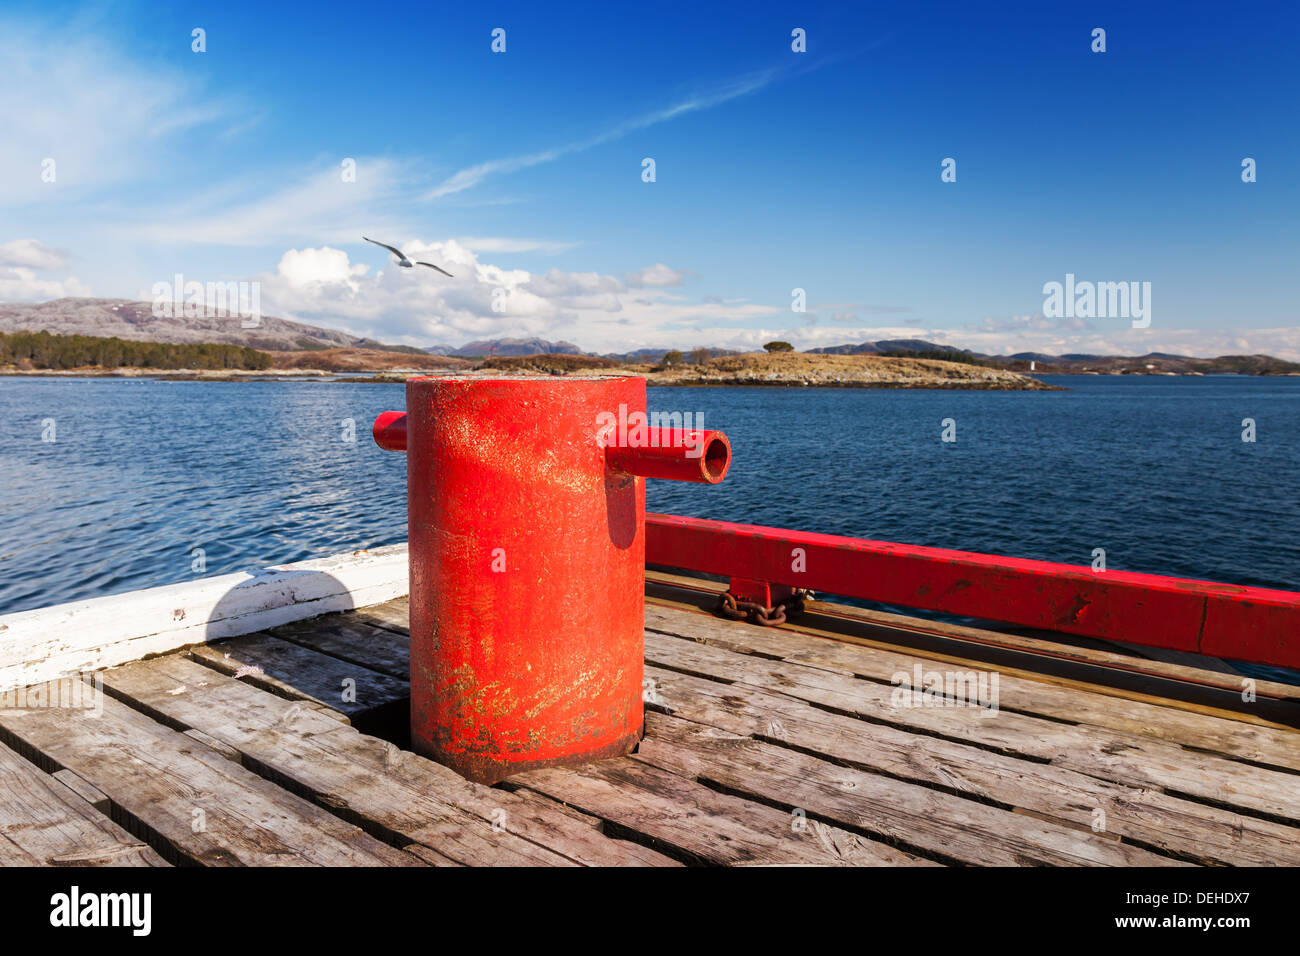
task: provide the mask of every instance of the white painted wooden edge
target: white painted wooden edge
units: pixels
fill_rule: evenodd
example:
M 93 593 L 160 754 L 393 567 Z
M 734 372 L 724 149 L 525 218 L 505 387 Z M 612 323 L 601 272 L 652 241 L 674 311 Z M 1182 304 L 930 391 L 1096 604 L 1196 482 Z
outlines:
M 408 551 L 406 543 L 194 581 L 0 615 L 0 692 L 120 664 L 187 646 L 253 632 L 325 613 L 378 604 L 409 593 Z

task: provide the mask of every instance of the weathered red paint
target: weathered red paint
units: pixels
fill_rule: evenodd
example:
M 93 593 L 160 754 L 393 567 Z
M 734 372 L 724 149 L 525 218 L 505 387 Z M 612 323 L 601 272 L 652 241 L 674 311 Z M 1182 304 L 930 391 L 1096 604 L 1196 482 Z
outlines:
M 659 448 L 649 466 L 611 467 L 599 433 L 599 415 L 621 407 L 645 413 L 645 379 L 630 377 L 587 379 L 448 377 L 408 379 L 406 416 L 400 422 L 407 452 L 409 516 L 412 746 L 473 780 L 490 783 L 527 769 L 628 753 L 641 737 L 644 603 L 644 472 L 679 468 L 691 449 L 682 445 Z M 376 441 L 397 446 L 395 413 L 385 413 L 375 425 Z
M 1300 668 L 1300 593 L 1118 571 L 1095 572 L 1086 567 L 651 513 L 646 522 L 646 557 L 650 563 L 743 579 L 751 593 L 763 582 L 1079 635 L 1189 651 L 1237 660 Z

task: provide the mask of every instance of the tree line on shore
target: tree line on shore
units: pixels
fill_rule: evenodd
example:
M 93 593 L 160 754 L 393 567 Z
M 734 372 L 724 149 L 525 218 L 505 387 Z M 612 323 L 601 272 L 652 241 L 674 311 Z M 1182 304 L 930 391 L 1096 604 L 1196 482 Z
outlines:
M 21 368 L 44 369 L 69 369 L 92 366 L 107 368 L 130 367 L 209 370 L 225 369 L 260 370 L 269 368 L 273 360 L 270 354 L 244 346 L 212 343 L 180 344 L 132 341 L 113 337 L 98 337 L 82 335 L 58 335 L 47 332 L 18 331 L 11 333 L 0 333 L 0 366 L 15 365 Z

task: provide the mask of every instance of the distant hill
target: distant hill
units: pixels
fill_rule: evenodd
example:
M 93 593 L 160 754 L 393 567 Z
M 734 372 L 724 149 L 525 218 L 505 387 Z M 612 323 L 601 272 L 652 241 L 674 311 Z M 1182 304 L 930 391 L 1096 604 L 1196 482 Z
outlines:
M 931 352 L 951 352 L 977 356 L 974 352 L 918 339 L 903 339 L 899 340 L 881 340 L 877 341 L 817 348 L 806 350 L 812 354 L 880 354 L 888 352 L 926 353 Z
M 474 357 L 485 356 L 518 357 L 552 354 L 582 355 L 586 354 L 574 344 L 565 341 L 553 342 L 538 338 L 499 338 L 490 340 L 477 340 L 456 348 L 439 345 L 432 346 L 425 349 L 429 354 L 448 355 L 455 357 Z
M 321 348 L 355 347 L 361 340 L 346 333 L 264 315 L 257 328 L 245 329 L 237 317 L 155 317 L 150 303 L 125 299 L 63 298 L 40 304 L 0 303 L 0 332 L 43 331 L 61 335 L 83 335 L 172 344 L 192 344 L 211 343 L 237 345 L 266 350 L 295 350 Z
M 1161 353 L 1150 353 L 1140 356 L 1107 356 L 1075 354 L 1058 356 L 1028 351 L 1009 356 L 979 356 L 980 362 L 1019 371 L 1027 371 L 1031 361 L 1037 374 L 1216 374 L 1279 375 L 1300 374 L 1300 364 L 1264 355 L 1228 356 L 1201 358 Z
M 272 353 L 275 369 L 313 369 L 334 372 L 365 372 L 399 370 L 435 371 L 470 368 L 473 364 L 462 359 L 431 355 L 415 350 L 411 352 L 357 348 L 341 348 L 290 352 L 284 351 Z
M 809 353 L 851 355 L 866 354 L 944 359 L 1027 372 L 1032 361 L 1035 373 L 1060 374 L 1242 374 L 1258 375 L 1300 374 L 1300 364 L 1264 355 L 1200 358 L 1164 353 L 1151 353 L 1141 356 L 1109 356 L 1073 353 L 1059 356 L 1037 352 L 1022 352 L 1009 355 L 991 355 L 917 339 L 913 340 L 885 340 L 810 349 Z
M 660 364 L 671 349 L 663 348 L 644 348 L 622 353 L 605 353 L 602 357 L 630 364 Z M 683 349 L 674 350 L 681 352 L 687 362 L 695 362 L 695 353 L 703 351 L 709 359 L 743 354 L 740 350 L 721 348 Z
M 1141 356 L 1047 356 L 1034 359 L 1036 373 L 1085 374 L 1229 374 L 1261 375 L 1300 375 L 1300 364 L 1265 355 L 1232 355 L 1207 358 L 1168 355 L 1163 353 L 1151 353 Z M 1027 362 L 1020 360 L 1007 361 L 1006 367 L 1018 370 L 1027 370 Z
M 561 375 L 576 372 L 588 372 L 620 367 L 620 362 L 592 355 L 576 355 L 568 353 L 541 353 L 528 356 L 495 356 L 484 360 L 478 368 Z M 441 361 L 456 361 L 458 360 L 444 357 Z
M 399 345 L 391 345 L 367 338 L 357 340 L 354 347 L 358 349 L 407 354 L 421 356 L 440 353 L 430 353 L 425 350 L 413 346 Z
M 634 364 L 659 364 L 670 350 L 666 348 L 644 348 L 624 353 L 606 353 L 603 357 L 615 360 L 619 360 Z

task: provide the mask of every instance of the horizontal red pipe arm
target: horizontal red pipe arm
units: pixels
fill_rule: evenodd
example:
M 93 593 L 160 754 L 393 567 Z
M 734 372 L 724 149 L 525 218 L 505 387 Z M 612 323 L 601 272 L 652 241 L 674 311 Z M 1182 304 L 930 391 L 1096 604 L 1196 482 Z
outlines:
M 377 417 L 372 427 L 372 434 L 377 445 L 385 450 L 397 452 L 407 452 L 407 434 L 406 425 L 407 417 L 405 412 L 385 411 Z
M 645 428 L 621 445 L 606 445 L 606 460 L 610 467 L 630 474 L 651 478 L 715 484 L 723 480 L 731 462 L 730 443 L 723 432 L 711 430 L 690 430 L 663 428 Z M 372 434 L 378 446 L 388 451 L 403 452 L 407 450 L 407 417 L 405 412 L 385 411 L 377 417 L 372 427 Z
M 1300 669 L 1300 593 L 1120 571 L 1095 572 L 1086 567 L 650 513 L 646 523 L 646 563 L 729 576 L 767 581 L 844 596 L 1079 635 L 1192 652 L 1238 660 Z
M 613 468 L 631 474 L 649 478 L 716 484 L 724 478 L 731 462 L 731 451 L 728 439 L 721 431 L 660 428 L 646 428 L 638 441 L 633 441 L 632 436 L 622 445 L 606 445 L 606 461 Z

